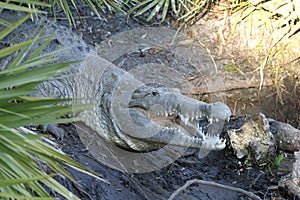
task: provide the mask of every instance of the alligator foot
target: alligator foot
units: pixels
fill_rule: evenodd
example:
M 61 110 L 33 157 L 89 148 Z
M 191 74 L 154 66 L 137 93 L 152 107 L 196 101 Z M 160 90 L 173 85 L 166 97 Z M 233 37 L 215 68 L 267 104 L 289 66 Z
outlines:
M 62 141 L 64 137 L 65 133 L 65 131 L 56 124 L 43 124 L 42 126 L 41 124 L 42 130 L 45 134 L 46 132 L 50 133 L 53 136 L 58 140 Z

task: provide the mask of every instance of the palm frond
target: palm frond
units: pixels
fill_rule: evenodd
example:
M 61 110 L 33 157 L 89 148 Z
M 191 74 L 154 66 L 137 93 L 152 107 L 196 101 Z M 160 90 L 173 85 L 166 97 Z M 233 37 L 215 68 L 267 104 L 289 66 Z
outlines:
M 42 135 L 34 135 L 19 132 L 17 128 L 21 126 L 26 126 L 35 124 L 69 122 L 77 120 L 73 118 L 59 119 L 64 114 L 70 112 L 75 109 L 82 110 L 91 106 L 81 105 L 74 107 L 69 105 L 59 106 L 58 104 L 71 99 L 55 99 L 30 96 L 36 92 L 34 86 L 44 81 L 52 80 L 58 71 L 64 71 L 69 69 L 70 63 L 63 63 L 53 64 L 55 56 L 51 54 L 39 56 L 45 46 L 49 43 L 49 39 L 44 40 L 42 45 L 34 50 L 32 48 L 35 42 L 45 38 L 42 36 L 37 36 L 31 40 L 9 47 L 0 50 L 0 54 L 2 59 L 14 52 L 18 52 L 13 61 L 4 70 L 0 71 L 0 198 L 5 199 L 53 199 L 48 193 L 44 186 L 52 189 L 67 199 L 79 199 L 59 183 L 52 178 L 60 173 L 74 182 L 70 174 L 66 171 L 63 165 L 73 168 L 91 175 L 94 175 L 79 164 L 64 154 L 55 149 L 45 142 Z M 29 16 L 27 16 L 0 32 L 0 38 L 2 39 L 21 23 L 26 20 Z M 47 166 L 50 170 L 52 174 L 46 174 L 43 170 L 41 166 Z
M 50 7 L 50 4 L 45 3 L 44 1 L 26 0 L 9 0 L 11 1 L 0 2 L 0 12 L 4 9 L 20 11 L 29 13 L 33 14 L 34 13 L 46 13 L 48 12 L 36 9 L 36 7 Z
M 51 11 L 55 19 L 57 13 L 58 7 L 62 9 L 70 24 L 76 26 L 76 22 L 74 16 L 75 12 L 80 18 L 80 14 L 77 8 L 77 3 L 73 0 L 49 0 L 45 1 L 41 0 L 12 0 L 4 2 L 0 2 L 0 13 L 4 9 L 20 11 L 30 13 L 32 18 L 32 14 L 49 13 L 42 8 L 50 8 Z M 112 12 L 117 12 L 122 11 L 121 2 L 114 0 L 83 0 L 83 4 L 84 3 L 89 6 L 92 11 L 94 12 L 97 17 L 101 18 L 101 14 L 97 11 L 99 10 L 103 13 Z M 9 23 L 2 19 L 0 19 L 0 24 L 9 25 Z
M 115 0 L 83 0 L 84 3 L 90 7 L 90 8 L 95 14 L 98 18 L 102 18 L 99 12 L 98 11 L 99 9 L 102 13 L 106 13 L 105 9 L 106 9 L 111 12 L 118 11 L 122 11 L 119 1 Z M 79 17 L 81 15 L 80 14 L 77 9 L 76 3 L 72 0 L 69 1 L 65 0 L 50 0 L 50 2 L 52 9 L 53 16 L 56 17 L 56 8 L 59 7 L 63 10 L 70 24 L 76 26 L 76 23 L 74 17 L 74 12 L 71 12 L 73 8 Z
M 147 19 L 145 20 L 149 21 L 153 19 L 157 14 L 161 13 L 162 17 L 161 18 L 162 23 L 164 21 L 168 13 L 168 12 L 172 12 L 174 16 L 176 16 L 178 20 L 178 21 L 182 21 L 187 22 L 191 20 L 206 9 L 211 2 L 211 0 L 199 0 L 195 1 L 189 0 L 156 0 L 152 1 L 148 0 L 142 0 L 140 1 L 137 0 L 133 1 L 125 1 L 126 5 L 133 5 L 129 11 L 129 13 L 134 14 L 134 18 L 140 16 L 145 13 L 147 13 Z

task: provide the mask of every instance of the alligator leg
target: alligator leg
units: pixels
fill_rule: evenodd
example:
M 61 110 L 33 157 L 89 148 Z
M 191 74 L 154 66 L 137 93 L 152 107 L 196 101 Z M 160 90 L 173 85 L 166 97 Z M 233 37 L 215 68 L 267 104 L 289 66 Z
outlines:
M 45 134 L 47 132 L 54 136 L 57 140 L 61 140 L 62 141 L 64 137 L 65 133 L 65 131 L 56 124 L 43 124 L 42 126 L 41 124 L 42 130 Z

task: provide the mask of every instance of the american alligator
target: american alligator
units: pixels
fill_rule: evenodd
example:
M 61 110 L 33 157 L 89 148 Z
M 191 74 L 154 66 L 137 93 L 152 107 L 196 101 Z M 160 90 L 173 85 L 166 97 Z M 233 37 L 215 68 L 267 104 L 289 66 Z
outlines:
M 199 119 L 205 117 L 213 121 L 228 120 L 231 114 L 230 110 L 225 104 L 220 102 L 212 103 L 207 103 L 182 95 L 177 91 L 158 84 L 145 84 L 137 80 L 129 73 L 117 67 L 94 52 L 88 49 L 92 49 L 86 45 L 82 38 L 73 33 L 70 29 L 50 23 L 46 26 L 44 34 L 49 35 L 56 35 L 45 52 L 62 47 L 70 47 L 72 48 L 58 55 L 58 61 L 64 61 L 84 59 L 83 63 L 74 65 L 70 73 L 78 75 L 59 80 L 44 83 L 38 87 L 42 95 L 47 96 L 80 98 L 80 103 L 94 103 L 93 109 L 83 111 L 77 115 L 85 117 L 85 123 L 102 137 L 110 141 L 123 148 L 138 151 L 148 151 L 159 148 L 167 144 L 189 147 L 200 148 L 211 150 L 219 150 L 225 148 L 225 140 L 219 138 L 218 133 L 214 136 L 204 135 L 198 125 Z M 32 30 L 36 25 L 30 22 L 26 22 L 26 24 L 11 34 L 7 41 L 16 43 L 20 39 L 18 31 L 22 31 L 23 39 L 29 39 L 26 30 Z

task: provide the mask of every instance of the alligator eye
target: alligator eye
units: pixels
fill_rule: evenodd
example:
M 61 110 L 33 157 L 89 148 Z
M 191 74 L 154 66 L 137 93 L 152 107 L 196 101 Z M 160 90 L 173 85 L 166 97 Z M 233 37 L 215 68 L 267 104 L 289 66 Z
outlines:
M 160 94 L 158 92 L 154 91 L 152 93 L 153 96 L 158 96 Z

